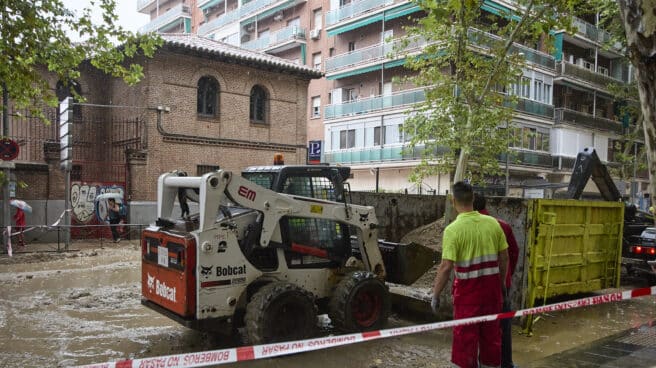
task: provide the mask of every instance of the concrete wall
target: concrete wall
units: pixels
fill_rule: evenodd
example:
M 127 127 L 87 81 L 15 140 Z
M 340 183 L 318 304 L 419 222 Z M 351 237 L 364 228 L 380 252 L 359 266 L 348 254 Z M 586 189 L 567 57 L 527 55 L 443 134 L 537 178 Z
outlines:
M 388 193 L 351 192 L 352 202 L 356 204 L 372 206 L 376 208 L 376 214 L 379 224 L 379 238 L 390 241 L 397 242 L 406 234 L 414 229 L 434 221 L 443 216 L 444 212 L 445 200 L 445 196 L 411 195 Z

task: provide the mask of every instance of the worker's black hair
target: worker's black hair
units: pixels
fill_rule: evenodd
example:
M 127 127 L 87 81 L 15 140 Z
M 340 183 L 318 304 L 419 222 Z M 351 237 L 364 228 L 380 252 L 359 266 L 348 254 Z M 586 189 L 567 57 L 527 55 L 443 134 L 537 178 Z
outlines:
M 486 209 L 486 199 L 483 193 L 474 193 L 473 209 L 477 211 L 484 210 Z
M 461 181 L 457 182 L 453 185 L 453 195 L 456 202 L 460 204 L 467 205 L 471 205 L 474 198 L 473 189 L 471 185 L 467 183 Z

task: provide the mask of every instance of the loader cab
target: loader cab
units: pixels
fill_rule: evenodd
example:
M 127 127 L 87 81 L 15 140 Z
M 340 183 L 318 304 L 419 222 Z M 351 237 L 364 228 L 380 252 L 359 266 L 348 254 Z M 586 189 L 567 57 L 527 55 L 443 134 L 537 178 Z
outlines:
M 351 232 L 349 228 L 333 220 L 317 219 L 311 219 L 289 216 L 284 216 L 280 222 L 280 227 L 283 244 L 277 245 L 286 250 L 285 257 L 289 268 L 317 268 L 332 267 L 346 260 L 351 254 Z M 241 172 L 243 177 L 259 185 L 274 191 L 292 195 L 339 202 L 345 202 L 345 194 L 344 183 L 350 175 L 350 167 L 299 165 L 275 165 L 250 167 Z

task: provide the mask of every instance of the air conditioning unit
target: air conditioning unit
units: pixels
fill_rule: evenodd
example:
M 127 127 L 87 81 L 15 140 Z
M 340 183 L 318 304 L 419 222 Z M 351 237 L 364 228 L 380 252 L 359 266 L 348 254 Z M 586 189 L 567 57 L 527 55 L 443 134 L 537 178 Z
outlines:
M 314 40 L 318 40 L 320 37 L 321 30 L 319 29 L 314 29 L 310 31 L 310 38 Z
M 280 11 L 274 15 L 273 20 L 276 21 L 282 21 L 283 19 L 283 13 L 284 12 Z

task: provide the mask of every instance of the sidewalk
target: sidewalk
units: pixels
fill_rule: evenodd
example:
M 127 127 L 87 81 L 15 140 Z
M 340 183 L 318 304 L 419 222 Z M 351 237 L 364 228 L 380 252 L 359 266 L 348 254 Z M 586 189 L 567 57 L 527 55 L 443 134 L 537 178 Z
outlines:
M 583 346 L 565 351 L 522 366 L 526 368 L 552 368 L 569 367 L 590 368 L 594 367 L 613 368 L 617 367 L 646 368 L 656 368 L 656 320 L 640 327 L 628 330 Z

